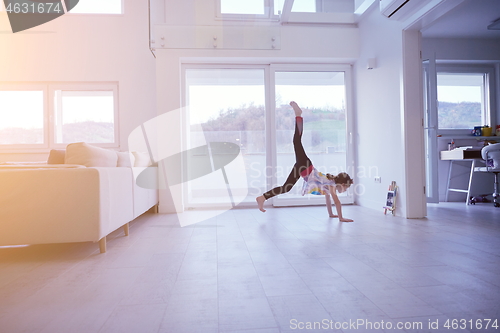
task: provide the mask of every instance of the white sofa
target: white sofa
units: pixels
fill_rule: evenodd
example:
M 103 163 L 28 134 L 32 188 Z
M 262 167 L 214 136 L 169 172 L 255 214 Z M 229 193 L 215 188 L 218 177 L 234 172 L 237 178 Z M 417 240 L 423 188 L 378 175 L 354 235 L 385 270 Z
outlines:
M 154 189 L 143 189 L 136 184 L 135 179 L 146 167 L 88 166 L 77 164 L 33 164 L 25 165 L 12 164 L 0 166 L 0 246 L 33 244 L 80 242 L 99 242 L 101 254 L 106 251 L 106 235 L 123 226 L 128 236 L 128 223 L 158 204 L 158 191 Z

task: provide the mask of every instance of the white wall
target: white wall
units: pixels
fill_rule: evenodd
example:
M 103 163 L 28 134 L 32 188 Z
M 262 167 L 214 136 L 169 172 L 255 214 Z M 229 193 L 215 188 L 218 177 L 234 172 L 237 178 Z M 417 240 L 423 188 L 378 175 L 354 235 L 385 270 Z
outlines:
M 423 38 L 422 45 L 423 58 L 427 59 L 435 53 L 435 59 L 448 60 L 500 60 L 500 39 L 481 39 L 459 38 Z
M 149 43 L 148 6 L 147 1 L 125 0 L 125 14 L 116 16 L 106 15 L 66 15 L 42 25 L 23 32 L 12 34 L 6 13 L 0 12 L 0 81 L 13 82 L 51 82 L 55 81 L 80 82 L 112 81 L 119 83 L 119 121 L 121 150 L 127 150 L 127 137 L 130 132 L 145 121 L 156 116 L 155 60 L 148 47 Z M 0 154 L 0 160 L 45 160 L 49 151 L 43 151 L 36 154 Z
M 357 150 L 357 164 L 360 172 L 357 182 L 365 188 L 365 194 L 358 197 L 358 204 L 382 211 L 382 207 L 385 203 L 388 187 L 392 180 L 400 186 L 397 215 L 406 216 L 405 188 L 404 138 L 402 128 L 402 93 L 401 84 L 403 61 L 403 40 L 402 27 L 400 22 L 389 20 L 380 14 L 377 6 L 372 6 L 359 24 L 360 42 L 360 55 L 355 67 Z M 376 58 L 376 68 L 367 70 L 367 62 L 368 58 Z M 374 176 L 381 176 L 381 183 L 375 183 Z M 364 170 L 372 170 L 368 173 L 361 173 Z

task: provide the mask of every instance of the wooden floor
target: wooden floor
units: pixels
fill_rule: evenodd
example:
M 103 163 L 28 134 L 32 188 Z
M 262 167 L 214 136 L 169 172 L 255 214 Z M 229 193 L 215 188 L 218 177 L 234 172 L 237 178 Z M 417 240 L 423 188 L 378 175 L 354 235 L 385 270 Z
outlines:
M 41 245 L 18 248 L 0 248 L 0 333 L 30 332 L 65 333 L 115 332 L 120 333 L 176 332 L 253 332 L 264 333 L 287 332 L 500 332 L 500 328 L 485 328 L 488 319 L 500 321 L 500 209 L 488 203 L 467 207 L 461 203 L 442 203 L 429 207 L 429 218 L 414 221 L 386 215 L 381 212 L 355 206 L 344 206 L 345 217 L 355 218 L 355 223 L 343 223 L 327 218 L 325 207 L 275 208 L 262 213 L 257 210 L 232 210 L 210 220 L 187 227 L 180 228 L 174 215 L 145 214 L 131 224 L 129 238 L 120 229 L 108 238 L 108 253 L 99 254 L 98 245 L 90 243 Z M 444 327 L 447 319 L 466 320 L 464 329 L 448 329 Z M 482 319 L 483 329 L 471 329 L 478 319 Z M 406 330 L 395 328 L 406 325 Z

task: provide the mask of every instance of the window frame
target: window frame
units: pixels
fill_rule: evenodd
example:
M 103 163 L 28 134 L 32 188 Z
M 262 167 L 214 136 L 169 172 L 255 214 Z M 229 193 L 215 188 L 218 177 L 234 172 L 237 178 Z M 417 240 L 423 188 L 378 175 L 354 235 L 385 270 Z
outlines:
M 204 59 L 198 59 L 192 58 L 181 63 L 181 76 L 180 80 L 182 101 L 180 106 L 188 108 L 186 112 L 182 113 L 182 144 L 184 148 L 187 144 L 189 130 L 184 130 L 189 124 L 189 107 L 187 103 L 188 91 L 187 86 L 186 71 L 193 69 L 197 70 L 204 69 L 265 69 L 265 86 L 266 128 L 266 155 L 265 159 L 267 167 L 265 172 L 266 182 L 266 187 L 271 188 L 277 181 L 275 172 L 277 167 L 275 121 L 276 123 L 275 108 L 275 72 L 285 71 L 300 72 L 344 72 L 346 115 L 347 126 L 346 131 L 346 169 L 356 174 L 354 159 L 353 128 L 354 122 L 352 118 L 354 116 L 353 99 L 352 66 L 348 64 L 322 63 L 289 63 L 283 64 L 264 59 L 241 63 L 237 62 L 226 62 L 222 61 L 208 62 Z M 304 205 L 324 205 L 324 200 L 319 196 L 312 196 L 308 199 L 298 198 L 281 199 L 277 205 L 273 204 L 276 197 L 270 202 L 275 206 Z M 182 197 L 186 205 L 193 209 L 205 207 L 207 204 L 189 203 L 188 184 L 184 183 L 182 189 Z M 359 193 L 353 189 L 344 196 L 338 197 L 343 204 L 353 204 Z M 252 204 L 244 201 L 238 205 L 244 208 Z M 214 208 L 214 204 L 209 204 L 210 208 Z
M 82 83 L 68 82 L 50 82 L 28 83 L 16 83 L 0 82 L 0 91 L 6 90 L 17 91 L 21 91 L 42 90 L 44 95 L 44 103 L 43 107 L 44 113 L 43 144 L 22 144 L 0 145 L 1 152 L 45 152 L 51 149 L 63 149 L 70 143 L 56 143 L 56 127 L 55 90 L 70 91 L 113 91 L 114 103 L 114 142 L 110 143 L 91 143 L 92 145 L 105 148 L 120 148 L 119 115 L 119 86 L 118 82 L 86 82 Z
M 496 86 L 495 67 L 486 65 L 475 65 L 441 64 L 436 64 L 436 81 L 437 79 L 437 75 L 442 74 L 483 74 L 484 76 L 482 101 L 484 106 L 482 117 L 485 119 L 485 124 L 480 124 L 480 126 L 487 125 L 491 126 L 496 123 L 496 107 L 497 103 L 495 94 Z M 439 123 L 436 123 L 437 135 L 470 135 L 472 129 L 445 129 L 439 128 Z M 439 116 L 439 111 L 436 107 L 436 115 Z M 437 93 L 436 96 L 438 98 Z

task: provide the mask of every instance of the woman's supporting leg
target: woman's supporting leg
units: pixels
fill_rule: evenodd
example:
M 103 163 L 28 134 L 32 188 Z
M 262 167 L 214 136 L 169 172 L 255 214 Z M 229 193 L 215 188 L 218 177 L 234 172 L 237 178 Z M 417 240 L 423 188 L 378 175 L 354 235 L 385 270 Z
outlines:
M 266 200 L 277 195 L 278 195 L 289 192 L 300 178 L 300 171 L 296 164 L 294 165 L 291 171 L 284 184 L 281 186 L 276 187 L 269 191 L 263 194 L 263 195 Z
M 265 212 L 264 206 L 264 202 L 268 199 L 281 194 L 289 192 L 293 187 L 300 177 L 300 172 L 298 166 L 294 165 L 285 183 L 281 186 L 276 187 L 271 190 L 266 192 L 262 195 L 256 198 L 257 203 L 259 208 L 262 212 Z

